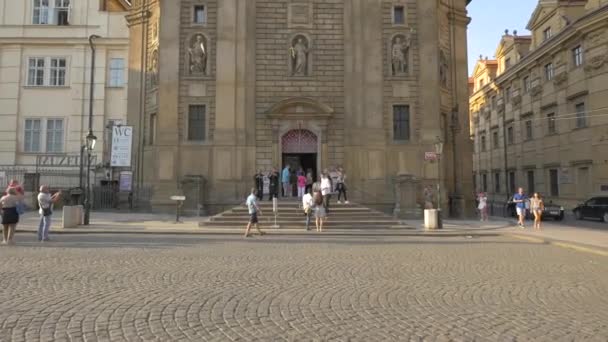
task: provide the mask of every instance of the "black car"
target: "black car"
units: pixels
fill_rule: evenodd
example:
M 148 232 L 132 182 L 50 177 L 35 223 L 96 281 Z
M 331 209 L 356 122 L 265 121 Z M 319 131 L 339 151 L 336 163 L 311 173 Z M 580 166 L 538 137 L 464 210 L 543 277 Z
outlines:
M 587 218 L 599 219 L 605 222 L 608 222 L 608 196 L 601 197 L 594 197 L 588 200 L 583 204 L 581 204 L 574 208 L 573 211 L 576 219 L 581 220 Z
M 565 215 L 565 211 L 563 207 L 557 204 L 555 204 L 551 201 L 544 204 L 544 210 L 541 218 L 543 219 L 552 218 L 557 221 L 563 220 Z M 511 217 L 516 217 L 516 204 L 512 200 L 507 203 L 507 211 Z M 526 212 L 526 219 L 533 219 L 533 215 L 529 209 Z M 527 203 L 527 208 L 529 208 L 529 203 Z

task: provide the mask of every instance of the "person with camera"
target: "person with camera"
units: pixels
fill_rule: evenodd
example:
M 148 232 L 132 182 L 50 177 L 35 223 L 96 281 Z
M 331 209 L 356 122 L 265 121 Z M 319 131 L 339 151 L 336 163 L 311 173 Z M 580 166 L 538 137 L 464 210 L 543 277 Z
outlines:
M 61 197 L 61 191 L 54 193 L 56 194 L 51 195 L 49 189 L 47 185 L 42 185 L 39 190 L 39 193 L 37 197 L 39 208 L 40 220 L 38 230 L 38 241 L 43 242 L 50 241 L 49 236 L 53 206 Z

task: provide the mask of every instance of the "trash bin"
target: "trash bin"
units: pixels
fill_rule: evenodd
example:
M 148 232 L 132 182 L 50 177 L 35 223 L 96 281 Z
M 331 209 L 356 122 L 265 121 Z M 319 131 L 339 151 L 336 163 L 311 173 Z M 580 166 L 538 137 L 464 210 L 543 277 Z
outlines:
M 441 223 L 440 210 L 436 209 L 425 209 L 424 212 L 424 224 L 425 230 L 433 230 L 440 229 L 441 227 Z

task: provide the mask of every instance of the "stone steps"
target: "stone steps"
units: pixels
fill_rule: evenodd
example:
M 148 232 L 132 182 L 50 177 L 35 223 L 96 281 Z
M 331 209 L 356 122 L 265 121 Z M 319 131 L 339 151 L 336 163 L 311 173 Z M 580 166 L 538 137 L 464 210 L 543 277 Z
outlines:
M 330 208 L 330 212 L 324 225 L 328 229 L 351 230 L 396 229 L 415 229 L 406 225 L 388 215 L 360 205 L 352 203 L 346 204 L 339 204 L 335 203 Z M 242 228 L 249 221 L 249 215 L 247 209 L 243 204 L 225 212 L 212 217 L 208 221 L 200 222 L 199 226 L 206 228 Z M 301 205 L 299 201 L 291 200 L 284 200 L 278 204 L 279 211 L 276 220 L 277 225 L 282 229 L 305 229 L 305 217 L 300 207 Z M 272 202 L 263 202 L 259 204 L 263 214 L 259 216 L 260 226 L 268 228 L 275 225 L 275 218 L 272 209 Z M 314 217 L 312 224 L 314 227 Z

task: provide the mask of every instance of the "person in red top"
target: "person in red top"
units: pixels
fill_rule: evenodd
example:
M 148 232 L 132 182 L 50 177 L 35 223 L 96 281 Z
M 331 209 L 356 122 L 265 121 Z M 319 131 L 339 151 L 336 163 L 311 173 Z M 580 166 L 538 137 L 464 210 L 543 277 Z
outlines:
M 302 199 L 305 193 L 306 185 L 307 180 L 303 173 L 302 173 L 298 175 L 297 180 L 298 192 L 298 196 L 301 200 Z
M 17 193 L 17 194 L 22 196 L 24 195 L 24 191 L 22 186 L 21 186 L 17 180 L 13 179 L 14 180 L 11 180 L 7 188 L 4 193 L 4 194 L 8 194 L 8 189 L 13 188 L 15 188 Z

